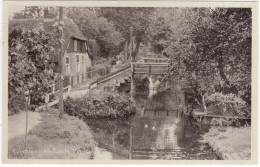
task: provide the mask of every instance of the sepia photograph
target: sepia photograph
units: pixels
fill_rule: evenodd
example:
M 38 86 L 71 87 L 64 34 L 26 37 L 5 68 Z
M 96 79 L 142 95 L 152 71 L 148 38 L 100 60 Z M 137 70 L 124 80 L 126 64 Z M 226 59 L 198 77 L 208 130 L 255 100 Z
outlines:
M 3 135 L 6 148 L 3 160 L 62 160 L 87 160 L 95 162 L 121 160 L 154 162 L 158 160 L 173 163 L 180 161 L 187 162 L 196 160 L 220 162 L 239 160 L 251 161 L 256 151 L 252 152 L 253 147 L 257 144 L 252 135 L 257 135 L 257 129 L 252 126 L 257 120 L 251 120 L 254 111 L 252 101 L 256 102 L 257 98 L 252 99 L 252 74 L 253 46 L 257 41 L 253 45 L 253 9 L 249 6 L 242 7 L 200 6 L 138 6 L 124 5 L 118 6 L 74 5 L 24 5 L 7 5 L 6 14 L 6 50 L 3 54 L 6 66 L 6 96 L 6 110 L 3 110 L 3 118 L 6 122 Z

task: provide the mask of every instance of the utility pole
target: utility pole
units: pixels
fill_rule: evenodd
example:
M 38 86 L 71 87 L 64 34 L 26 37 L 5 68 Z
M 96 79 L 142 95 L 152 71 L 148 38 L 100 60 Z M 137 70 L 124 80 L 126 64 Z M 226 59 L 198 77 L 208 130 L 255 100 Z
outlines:
M 124 55 L 125 53 L 124 60 L 124 64 L 128 59 L 128 41 L 126 39 L 125 46 L 125 52 Z
M 133 47 L 132 40 L 133 27 L 131 25 L 130 28 L 130 43 L 129 41 L 130 49 L 130 54 L 131 62 L 135 61 L 134 60 L 132 54 Z
M 135 89 L 134 80 L 134 66 L 133 62 L 134 62 L 132 54 L 133 45 L 132 44 L 132 36 L 133 28 L 134 27 L 130 26 L 130 43 L 129 41 L 130 48 L 130 52 L 131 66 L 131 85 L 130 92 L 131 100 L 133 100 L 134 96 L 134 87 Z
M 60 112 L 59 117 L 62 118 L 64 113 L 63 98 L 63 60 L 64 62 L 63 57 L 63 29 L 61 29 L 60 36 L 61 36 L 59 42 L 60 51 L 59 62 L 59 70 L 60 74 L 59 83 L 59 110 Z M 59 7 L 59 22 L 63 21 L 63 7 Z

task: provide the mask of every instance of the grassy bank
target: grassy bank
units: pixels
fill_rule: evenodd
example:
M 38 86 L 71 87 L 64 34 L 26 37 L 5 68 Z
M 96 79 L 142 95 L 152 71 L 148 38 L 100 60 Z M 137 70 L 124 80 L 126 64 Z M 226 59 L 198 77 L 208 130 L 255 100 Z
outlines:
M 93 151 L 96 144 L 88 127 L 83 121 L 75 117 L 64 115 L 64 117 L 60 119 L 58 116 L 58 111 L 53 109 L 51 111 L 42 113 L 42 121 L 31 130 L 29 132 L 25 142 L 25 136 L 21 136 L 13 138 L 8 141 L 8 158 L 11 159 L 82 159 L 90 159 L 93 155 Z
M 204 134 L 203 137 L 202 142 L 208 143 L 217 154 L 219 157 L 225 160 L 250 160 L 251 156 L 251 127 L 242 127 L 238 128 L 232 127 L 211 127 L 211 128 L 208 133 Z

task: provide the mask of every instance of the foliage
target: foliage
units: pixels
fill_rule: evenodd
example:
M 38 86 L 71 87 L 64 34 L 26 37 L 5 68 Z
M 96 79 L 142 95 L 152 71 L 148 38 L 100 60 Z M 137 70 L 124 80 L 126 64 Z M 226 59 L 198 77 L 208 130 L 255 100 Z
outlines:
M 250 106 L 251 104 L 250 96 L 251 92 L 251 9 L 246 9 L 218 8 L 214 9 L 206 8 L 174 8 L 171 10 L 162 10 L 158 9 L 154 28 L 159 30 L 153 36 L 161 42 L 153 43 L 154 49 L 171 58 L 171 70 L 163 80 L 169 80 L 176 79 L 181 86 L 183 90 L 190 93 L 200 106 L 201 106 L 206 113 L 211 95 L 217 92 L 216 96 L 224 96 L 228 97 L 231 93 L 238 98 L 235 99 L 241 99 Z M 219 101 L 214 102 L 219 104 Z
M 96 61 L 97 61 L 103 57 L 100 57 L 101 53 L 101 47 L 98 42 L 94 39 L 89 39 L 87 43 L 88 45 L 88 53 L 91 60 Z
M 19 113 L 21 111 L 22 111 L 26 109 L 26 101 L 24 93 L 18 93 L 20 94 L 16 94 L 15 97 L 12 98 L 12 100 L 8 99 L 8 115 L 11 115 Z
M 67 114 L 80 117 L 80 118 L 99 117 L 109 117 L 114 118 L 128 116 L 135 113 L 136 111 L 135 107 L 134 106 L 128 99 L 128 98 L 121 95 L 116 94 L 112 93 L 103 93 L 100 95 L 91 95 L 91 97 L 83 96 L 85 97 L 77 98 L 67 98 L 64 103 L 64 109 Z
M 98 51 L 93 47 L 99 47 L 101 56 L 106 57 L 111 57 L 113 53 L 118 53 L 121 51 L 117 50 L 121 43 L 123 39 L 121 33 L 116 30 L 115 25 L 111 22 L 110 22 L 105 18 L 97 14 L 96 8 L 85 8 L 87 7 L 77 8 L 72 7 L 67 9 L 68 10 L 67 15 L 69 18 L 73 19 L 85 36 L 86 36 L 91 39 L 91 50 L 93 54 Z M 93 40 L 97 42 L 96 46 L 93 45 Z M 100 56 L 98 55 L 94 55 L 95 59 L 96 59 Z
M 25 6 L 25 9 L 18 13 L 14 13 L 14 17 L 12 18 L 17 19 L 34 18 L 54 18 L 58 15 L 58 11 L 57 11 L 56 7 L 52 7 L 36 6 Z
M 55 76 L 52 72 L 53 65 L 50 61 L 48 57 L 55 56 L 54 47 L 52 47 L 56 45 L 55 34 L 52 32 L 45 32 L 43 25 L 40 23 L 31 29 L 28 29 L 20 27 L 15 28 L 9 35 L 8 66 L 8 89 L 9 107 L 11 107 L 12 101 L 16 99 L 18 94 L 24 93 L 25 91 L 29 91 L 29 94 L 39 97 L 43 96 L 47 89 L 47 87 L 54 78 Z M 34 101 L 34 99 L 31 100 Z
M 104 17 L 109 21 L 113 22 L 117 30 L 118 30 L 122 33 L 125 40 L 129 43 L 130 39 L 130 31 L 129 29 L 132 25 L 133 29 L 133 35 L 135 38 L 136 46 L 134 50 L 133 51 L 133 57 L 137 57 L 137 56 L 141 42 L 145 43 L 148 42 L 149 37 L 148 34 L 150 28 L 151 16 L 151 15 L 154 10 L 154 8 L 145 8 L 137 7 L 139 8 L 134 7 L 128 8 L 130 7 L 124 7 L 114 8 L 106 7 L 104 8 L 100 8 L 99 10 L 100 14 Z
M 64 76 L 63 81 L 63 86 L 64 88 L 70 85 L 70 76 Z M 55 85 L 55 90 L 56 92 L 59 88 L 59 78 L 56 78 Z
M 89 52 L 94 60 L 101 56 L 106 58 L 111 57 L 123 50 L 125 42 L 129 42 L 129 28 L 133 26 L 133 37 L 135 41 L 133 56 L 138 54 L 140 46 L 146 49 L 145 53 L 151 50 L 157 54 L 161 54 L 171 59 L 169 72 L 163 77 L 162 82 L 170 81 L 182 86 L 182 91 L 188 92 L 194 101 L 203 108 L 204 112 L 208 112 L 207 108 L 211 105 L 222 106 L 224 110 L 226 104 L 238 110 L 242 106 L 251 107 L 251 44 L 252 14 L 251 9 L 247 8 L 141 8 L 132 7 L 128 8 L 123 7 L 117 8 L 106 7 L 104 8 L 95 8 L 71 7 L 66 9 L 68 17 L 73 19 L 84 34 L 89 40 Z M 30 18 L 37 17 L 43 17 L 38 14 L 41 9 L 33 7 L 25 9 L 33 16 L 25 16 Z M 233 99 L 229 104 L 220 100 L 231 98 L 231 94 Z M 239 106 L 234 105 L 236 102 Z

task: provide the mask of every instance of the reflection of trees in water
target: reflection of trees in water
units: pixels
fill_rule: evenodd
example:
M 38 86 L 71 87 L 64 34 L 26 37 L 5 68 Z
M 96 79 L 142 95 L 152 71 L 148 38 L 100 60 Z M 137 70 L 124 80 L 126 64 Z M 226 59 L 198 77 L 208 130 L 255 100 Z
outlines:
M 177 109 L 176 100 L 176 96 L 173 91 L 172 93 L 170 90 L 166 91 L 160 92 L 156 94 L 150 99 L 148 99 L 147 106 L 146 110 L 160 110 L 164 109 L 171 110 Z
M 133 149 L 150 149 L 150 147 L 154 145 L 156 141 L 157 131 L 158 127 L 159 129 L 160 127 L 163 122 L 163 120 L 154 120 L 153 118 L 145 117 L 135 117 L 137 118 L 133 118 L 132 122 L 133 130 Z
M 159 129 L 158 134 L 157 141 L 158 145 L 157 148 L 160 149 L 173 149 L 177 147 L 179 142 L 184 139 L 185 135 L 184 127 L 184 123 L 183 118 L 177 117 L 172 117 L 170 122 L 163 124 L 161 128 Z M 159 144 L 160 143 L 162 144 Z
M 156 148 L 159 149 L 172 149 L 176 147 L 177 145 L 177 137 L 175 133 L 177 126 L 174 124 L 166 124 L 168 125 L 163 125 L 163 126 L 160 130 L 157 135 L 156 144 Z
M 89 126 L 93 132 L 93 135 L 95 139 L 98 143 L 100 147 L 108 150 L 112 152 L 113 152 L 114 158 L 124 158 L 124 159 L 128 157 L 129 141 L 129 121 L 128 117 L 123 119 L 94 119 L 90 120 L 90 119 L 85 121 Z

